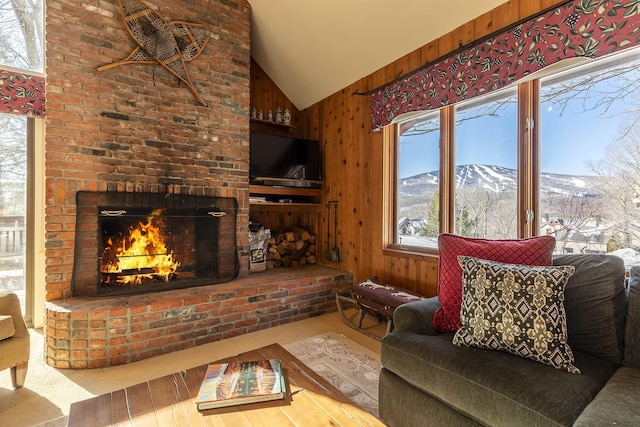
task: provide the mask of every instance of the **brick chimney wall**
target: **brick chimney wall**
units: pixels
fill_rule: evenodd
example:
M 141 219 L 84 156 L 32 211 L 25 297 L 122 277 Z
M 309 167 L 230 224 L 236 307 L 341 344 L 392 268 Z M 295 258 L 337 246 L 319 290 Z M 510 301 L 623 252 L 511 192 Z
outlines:
M 82 190 L 96 191 L 161 192 L 236 197 L 240 206 L 237 224 L 237 238 L 242 276 L 248 275 L 248 200 L 250 73 L 250 8 L 246 0 L 156 0 L 149 5 L 167 19 L 206 24 L 213 34 L 202 54 L 185 65 L 195 86 L 209 106 L 201 106 L 188 87 L 158 64 L 133 64 L 97 71 L 97 67 L 124 59 L 137 45 L 129 33 L 116 0 L 89 0 L 78 2 L 47 0 L 46 29 L 46 52 L 47 112 L 45 144 L 47 301 L 70 297 L 73 266 L 76 192 Z

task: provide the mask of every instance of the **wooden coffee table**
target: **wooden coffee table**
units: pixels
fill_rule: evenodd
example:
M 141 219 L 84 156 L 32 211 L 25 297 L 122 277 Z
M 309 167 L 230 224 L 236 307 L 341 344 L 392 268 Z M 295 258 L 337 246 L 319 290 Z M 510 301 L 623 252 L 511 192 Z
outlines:
M 385 426 L 378 419 L 358 407 L 329 383 L 276 343 L 217 362 L 236 360 L 243 361 L 276 358 L 282 360 L 288 393 L 286 400 L 263 402 L 209 410 L 201 412 L 197 411 L 194 402 L 206 370 L 207 364 L 75 403 L 71 404 L 68 422 L 68 427 L 115 426 L 188 426 L 193 425 L 238 427 L 239 426 Z

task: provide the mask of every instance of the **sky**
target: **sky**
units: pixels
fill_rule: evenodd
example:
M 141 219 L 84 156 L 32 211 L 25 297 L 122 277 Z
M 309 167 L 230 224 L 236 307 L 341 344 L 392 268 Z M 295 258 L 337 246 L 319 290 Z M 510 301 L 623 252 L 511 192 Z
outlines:
M 610 111 L 585 112 L 581 100 L 572 100 L 563 113 L 560 106 L 547 103 L 541 104 L 539 129 L 542 143 L 541 156 L 541 172 L 575 175 L 595 175 L 587 163 L 596 162 L 604 156 L 607 146 L 618 138 L 624 116 L 617 113 L 627 108 L 624 101 L 619 101 Z M 456 128 L 456 164 L 485 164 L 516 168 L 517 116 L 516 104 L 511 104 L 499 114 L 498 118 L 484 117 L 468 121 Z M 399 177 L 404 178 L 436 170 L 439 166 L 437 147 L 438 143 L 438 134 L 434 133 L 413 137 L 401 137 Z
M 541 167 L 542 172 L 578 175 L 593 175 L 593 171 L 588 167 L 588 162 L 596 162 L 604 155 L 607 145 L 616 139 L 621 119 L 620 117 L 602 118 L 598 119 L 593 113 L 571 114 L 565 112 L 562 116 L 557 106 L 543 105 L 541 109 L 540 137 L 542 142 Z M 458 143 L 456 150 L 456 164 L 478 164 L 497 165 L 515 169 L 517 160 L 517 149 L 516 108 L 514 106 L 499 119 L 476 119 L 473 126 L 461 126 L 456 129 L 456 139 Z M 439 168 L 439 160 L 437 156 L 437 133 L 414 137 L 402 137 L 400 177 L 404 178 L 426 172 L 430 172 Z

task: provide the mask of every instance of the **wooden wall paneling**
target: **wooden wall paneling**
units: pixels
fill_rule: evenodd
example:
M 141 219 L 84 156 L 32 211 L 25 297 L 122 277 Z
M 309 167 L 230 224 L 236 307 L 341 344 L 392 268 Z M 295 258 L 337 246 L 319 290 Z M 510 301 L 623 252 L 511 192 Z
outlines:
M 421 48 L 421 56 L 422 62 L 421 66 L 425 64 L 429 63 L 435 60 L 439 57 L 440 48 L 439 47 L 439 40 L 436 40 L 429 43 Z
M 333 224 L 335 220 L 333 215 L 335 211 L 331 212 L 332 217 L 328 225 L 332 230 L 332 236 L 331 249 L 335 246 L 339 249 L 341 259 L 350 259 L 356 269 L 359 260 L 354 250 L 354 244 L 357 239 L 353 231 L 353 223 L 357 215 L 357 204 L 360 198 L 355 199 L 352 188 L 360 183 L 361 177 L 354 158 L 358 154 L 349 137 L 350 123 L 349 119 L 350 111 L 349 99 L 346 88 L 334 95 L 332 105 L 333 115 L 336 119 L 334 124 L 333 133 L 340 155 L 341 160 L 335 172 L 339 183 L 335 187 L 337 191 L 333 195 L 333 200 L 338 200 L 338 215 L 339 225 L 336 233 Z M 355 246 L 359 247 L 359 241 Z
M 354 117 L 354 136 L 357 140 L 362 154 L 362 169 L 364 180 L 362 189 L 363 199 L 357 225 L 362 242 L 359 249 L 360 263 L 361 268 L 357 275 L 360 280 L 364 279 L 374 271 L 376 265 L 381 265 L 384 258 L 382 253 L 379 249 L 382 243 L 382 217 L 378 215 L 372 215 L 373 212 L 383 212 L 383 201 L 380 196 L 383 183 L 382 166 L 383 154 L 381 150 L 376 148 L 375 144 L 379 142 L 380 148 L 383 141 L 372 138 L 370 114 L 370 97 L 352 96 L 356 109 Z M 365 80 L 364 85 L 371 84 Z
M 395 71 L 395 67 L 394 63 L 391 63 L 384 67 L 383 66 L 384 74 L 384 81 L 386 82 L 394 80 L 397 76 Z
M 491 13 L 492 13 L 492 19 L 494 31 L 499 29 L 508 27 L 511 24 L 516 22 L 520 19 L 519 10 L 519 1 L 509 1 L 494 9 Z
M 333 163 L 336 157 L 335 151 L 329 142 L 330 141 L 329 132 L 329 104 L 328 99 L 324 99 L 318 104 L 318 117 L 320 128 L 319 132 L 321 136 L 321 144 L 323 155 L 324 165 L 323 188 L 323 195 L 321 200 L 322 208 L 320 221 L 321 239 L 320 239 L 322 251 L 319 255 L 319 262 L 326 265 L 327 261 L 326 255 L 329 247 L 327 247 L 327 215 L 326 202 L 331 199 L 332 187 L 334 179 L 333 174 L 334 168 Z
M 342 139 L 340 133 L 340 123 L 336 113 L 340 108 L 340 94 L 338 93 L 331 96 L 324 101 L 322 118 L 323 128 L 323 144 L 327 165 L 326 169 L 327 173 L 327 179 L 324 183 L 325 196 L 323 199 L 324 210 L 322 220 L 324 236 L 328 236 L 328 242 L 325 237 L 323 260 L 324 264 L 332 264 L 329 256 L 331 247 L 335 238 L 332 225 L 332 220 L 328 216 L 327 203 L 332 200 L 342 200 L 342 195 L 343 177 L 341 172 L 346 165 L 346 155 Z M 349 217 L 345 217 L 341 220 L 348 221 Z M 346 252 L 341 255 L 346 256 Z
M 421 66 L 423 64 L 422 57 L 422 49 L 416 49 L 408 55 L 408 72 L 412 70 L 414 70 Z
M 298 128 L 300 131 L 300 135 L 305 137 L 311 139 L 321 140 L 319 124 L 319 104 L 315 104 L 301 112 L 301 117 Z
M 401 286 L 419 293 L 425 296 L 434 296 L 437 292 L 437 282 L 438 258 L 433 256 L 425 256 L 418 254 L 404 254 L 397 256 L 386 256 L 384 262 L 384 275 L 377 274 L 383 282 Z
M 524 0 L 520 0 L 520 19 L 528 18 L 539 12 L 558 5 L 562 3 L 567 0 L 530 0 L 528 1 Z
M 422 280 L 424 275 L 423 270 L 425 263 L 418 258 L 412 257 L 407 259 L 406 266 L 406 277 L 410 278 L 407 282 L 408 288 L 414 291 L 418 291 L 420 287 L 420 283 Z
M 256 106 L 258 108 L 258 104 L 262 106 L 265 99 L 267 95 L 266 82 L 266 75 L 260 66 L 251 58 L 250 67 L 251 82 L 250 93 L 251 99 L 250 103 L 252 107 Z
M 411 53 L 409 53 L 400 58 L 394 62 L 394 71 L 395 77 L 393 78 L 398 78 L 409 73 L 412 70 L 411 65 Z
M 360 230 L 357 226 L 362 210 L 360 204 L 364 202 L 363 191 L 357 191 L 356 188 L 364 189 L 363 172 L 360 167 L 360 143 L 353 138 L 353 97 L 348 86 L 341 93 L 342 100 L 341 105 L 342 110 L 340 116 L 342 124 L 341 135 L 346 152 L 346 163 L 343 169 L 343 182 L 345 186 L 342 191 L 342 195 L 338 207 L 339 232 L 338 230 L 339 248 L 347 252 L 342 257 L 353 259 L 353 263 L 359 264 L 361 260 L 360 249 L 362 247 Z
M 349 224 L 350 239 L 349 246 L 354 255 L 354 260 L 359 270 L 371 271 L 371 258 L 366 254 L 370 253 L 372 234 L 370 226 L 365 225 L 368 221 L 366 217 L 370 216 L 369 201 L 371 197 L 370 191 L 380 188 L 377 180 L 372 182 L 368 168 L 370 151 L 367 127 L 366 114 L 362 110 L 368 111 L 369 99 L 352 94 L 357 90 L 358 85 L 352 85 L 347 89 L 346 98 L 348 106 L 348 126 L 346 135 L 351 153 L 350 162 L 355 170 L 352 183 L 349 189 L 349 198 L 352 202 L 353 207 L 345 205 L 345 211 L 352 209 L 354 218 Z
M 438 39 L 438 57 L 443 56 L 453 51 L 458 48 L 457 41 L 454 41 L 454 35 L 453 31 L 444 35 Z
M 251 58 L 251 108 L 256 107 L 258 110 L 263 109 L 264 118 L 266 121 L 269 109 L 275 115 L 277 107 L 281 107 L 282 111 L 289 108 L 292 118 L 291 124 L 297 128 L 291 133 L 295 136 L 304 137 L 304 125 L 305 119 L 302 114 L 259 65 Z M 301 129 L 298 128 L 301 123 Z
M 416 291 L 417 291 L 426 296 L 433 296 L 437 294 L 438 274 L 438 262 L 437 258 L 430 257 L 421 259 L 421 275 L 418 282 Z
M 474 38 L 481 38 L 486 36 L 492 33 L 494 26 L 493 27 L 492 12 L 488 12 L 478 17 L 474 20 L 475 22 L 474 28 L 475 34 Z
M 524 1 L 519 1 L 519 12 L 521 18 L 530 16 L 538 11 L 543 10 L 542 4 L 542 0 L 528 0 Z
M 454 30 L 452 35 L 454 44 L 455 44 L 455 49 L 468 45 L 474 41 L 476 37 L 475 30 L 475 21 L 471 21 L 459 27 Z
M 344 91 L 335 94 L 330 97 L 328 109 L 328 114 L 330 122 L 330 126 L 325 128 L 326 135 L 324 135 L 333 151 L 330 193 L 324 203 L 334 200 L 338 200 L 343 207 L 349 202 L 345 200 L 345 189 L 348 185 L 349 176 L 347 174 L 348 162 L 347 158 L 348 152 L 343 136 L 342 129 L 346 125 L 342 116 L 344 107 L 343 101 Z M 327 226 L 330 231 L 330 240 L 327 247 L 327 252 L 330 256 L 330 250 L 335 245 L 336 237 L 333 225 L 334 221 L 332 209 L 327 222 Z M 349 222 L 353 215 L 345 215 L 343 210 L 340 220 L 344 223 Z M 347 248 L 343 248 L 341 255 L 343 258 L 352 259 Z M 329 257 L 328 262 L 332 263 Z
M 383 171 L 383 156 L 384 158 L 382 131 L 371 131 L 371 125 L 369 120 L 368 128 L 363 133 L 364 143 L 369 151 L 369 159 L 367 174 L 369 181 L 370 188 L 368 189 L 370 209 L 367 213 L 365 225 L 365 233 L 368 237 L 364 244 L 369 245 L 369 252 L 377 254 L 362 261 L 364 266 L 365 262 L 368 268 L 364 268 L 354 273 L 354 280 L 365 278 L 372 275 L 377 275 L 382 278 L 387 270 L 386 264 L 388 260 L 380 250 L 382 244 L 383 218 L 382 214 L 385 202 L 382 198 L 382 175 L 378 172 Z M 387 74 L 385 68 L 381 68 L 368 77 L 365 85 L 375 89 L 388 81 Z M 370 97 L 366 96 L 363 101 L 367 103 L 367 114 L 370 121 Z M 376 187 L 378 181 L 380 186 Z
M 540 7 L 539 11 L 544 10 L 551 7 L 559 4 L 562 3 L 562 0 L 541 0 Z M 532 14 L 537 12 L 536 10 L 532 10 Z

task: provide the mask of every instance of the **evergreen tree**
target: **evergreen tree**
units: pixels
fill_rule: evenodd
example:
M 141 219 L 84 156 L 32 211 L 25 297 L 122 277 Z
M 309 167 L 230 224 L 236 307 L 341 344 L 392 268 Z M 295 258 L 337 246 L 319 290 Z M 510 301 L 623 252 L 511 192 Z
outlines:
M 463 236 L 470 237 L 475 237 L 473 231 L 475 227 L 475 221 L 470 217 L 470 213 L 467 205 L 460 206 L 456 204 L 455 213 L 455 230 L 456 234 Z
M 437 237 L 439 234 L 439 190 L 436 190 L 432 197 L 431 202 L 428 209 L 426 218 L 423 222 L 418 232 L 419 236 L 432 237 Z

